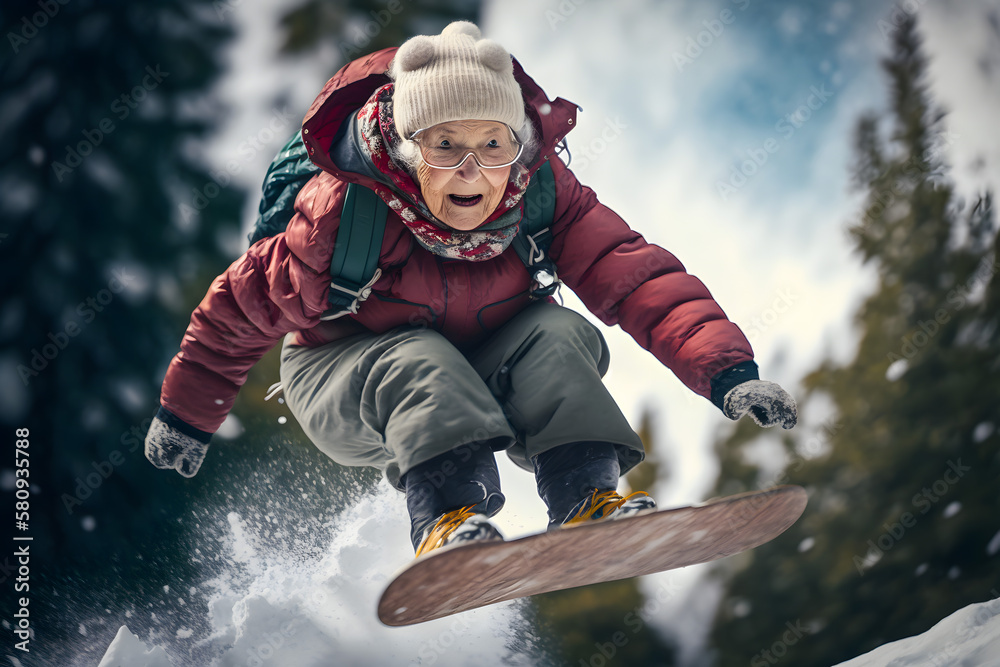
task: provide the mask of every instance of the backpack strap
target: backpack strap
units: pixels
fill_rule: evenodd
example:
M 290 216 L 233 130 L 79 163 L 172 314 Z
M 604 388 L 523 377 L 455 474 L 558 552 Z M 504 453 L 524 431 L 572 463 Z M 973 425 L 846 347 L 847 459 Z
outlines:
M 351 183 L 347 188 L 330 270 L 331 282 L 328 298 L 330 307 L 320 319 L 331 320 L 349 314 L 356 314 L 361 303 L 370 296 L 371 288 L 381 275 L 378 263 L 389 208 L 375 192 L 366 187 Z M 547 253 L 552 240 L 551 228 L 555 209 L 555 180 L 551 165 L 547 162 L 534 173 L 523 199 L 523 214 L 521 228 L 512 243 L 516 252 L 535 280 L 529 295 L 535 300 L 553 295 L 562 283 L 558 278 L 555 264 Z
M 349 314 L 356 314 L 361 303 L 370 296 L 371 288 L 381 275 L 378 263 L 389 208 L 373 190 L 350 182 L 347 188 L 330 269 L 331 281 L 328 299 L 330 307 L 322 316 L 322 320 L 330 320 Z
M 534 281 L 530 292 L 531 299 L 539 299 L 553 295 L 562 283 L 558 278 L 556 265 L 548 255 L 548 250 L 552 240 L 551 226 L 553 222 L 556 201 L 555 194 L 555 180 L 551 164 L 547 160 L 533 175 L 523 198 L 523 214 L 521 227 L 512 244 L 516 252 L 532 276 Z

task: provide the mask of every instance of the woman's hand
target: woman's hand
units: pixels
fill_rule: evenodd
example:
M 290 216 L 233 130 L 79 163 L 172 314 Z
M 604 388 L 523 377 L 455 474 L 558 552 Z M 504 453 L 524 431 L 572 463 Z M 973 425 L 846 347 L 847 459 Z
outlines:
M 183 476 L 189 478 L 196 474 L 207 452 L 208 444 L 186 434 L 167 424 L 155 416 L 145 439 L 145 456 L 155 467 L 163 469 L 175 469 Z
M 763 427 L 771 427 L 779 424 L 785 429 L 791 429 L 797 422 L 797 409 L 795 400 L 781 387 L 776 383 L 754 379 L 743 382 L 732 389 L 725 395 L 723 411 L 728 418 L 736 420 L 749 413 L 756 423 Z

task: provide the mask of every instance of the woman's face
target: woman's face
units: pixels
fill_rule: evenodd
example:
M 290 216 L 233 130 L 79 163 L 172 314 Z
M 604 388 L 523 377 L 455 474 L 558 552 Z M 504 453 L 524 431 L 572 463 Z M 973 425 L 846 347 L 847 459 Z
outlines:
M 495 210 L 503 197 L 510 174 L 510 165 L 499 168 L 482 168 L 473 157 L 469 157 L 458 169 L 444 169 L 432 167 L 421 160 L 417 169 L 417 176 L 422 195 L 432 214 L 453 229 L 465 231 L 474 229 L 483 223 Z M 420 142 L 422 146 L 444 146 L 485 147 L 492 141 L 505 138 L 497 131 L 510 132 L 505 125 L 489 121 L 470 120 L 442 123 L 421 133 Z

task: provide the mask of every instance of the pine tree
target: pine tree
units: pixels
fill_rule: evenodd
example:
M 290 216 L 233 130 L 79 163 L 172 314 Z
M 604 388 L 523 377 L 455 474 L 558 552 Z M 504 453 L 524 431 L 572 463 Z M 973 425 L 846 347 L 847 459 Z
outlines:
M 717 492 L 725 493 L 788 481 L 807 486 L 811 501 L 802 519 L 783 537 L 715 570 L 726 588 L 711 634 L 719 663 L 826 665 L 837 663 L 890 641 L 924 632 L 941 618 L 968 604 L 998 596 L 995 561 L 1000 542 L 996 518 L 1000 505 L 995 486 L 1000 474 L 996 406 L 1000 404 L 1000 287 L 996 226 L 988 193 L 969 208 L 962 205 L 941 154 L 944 114 L 933 105 L 926 81 L 927 64 L 913 18 L 894 32 L 891 55 L 883 62 L 890 83 L 889 128 L 875 115 L 864 116 L 857 125 L 855 180 L 867 193 L 863 214 L 850 231 L 861 259 L 877 268 L 877 285 L 854 318 L 861 335 L 855 359 L 843 365 L 828 360 L 804 379 L 805 401 L 823 396 L 832 401 L 836 413 L 822 425 L 805 423 L 781 440 L 787 465 L 771 480 L 742 460 L 740 449 L 761 435 L 750 424 L 741 424 L 718 448 L 722 462 Z
M 0 317 L 0 431 L 12 448 L 15 428 L 29 431 L 30 520 L 23 534 L 31 536 L 32 621 L 54 651 L 60 632 L 77 632 L 58 621 L 78 585 L 65 582 L 79 572 L 91 596 L 108 589 L 96 583 L 114 575 L 112 570 L 144 553 L 146 569 L 156 564 L 156 546 L 176 539 L 184 503 L 173 479 L 146 463 L 141 442 L 156 406 L 162 374 L 192 307 L 183 291 L 203 273 L 218 272 L 228 263 L 218 239 L 237 234 L 242 193 L 218 183 L 191 150 L 213 127 L 191 109 L 221 72 L 216 55 L 231 33 L 225 23 L 215 20 L 210 1 L 157 0 L 149 3 L 5 1 L 2 11 L 4 45 L 0 57 L 0 105 L 4 140 L 0 145 L 0 279 L 4 286 Z M 201 209 L 196 216 L 185 217 L 181 204 Z M 140 596 L 146 581 L 132 581 L 132 593 Z M 52 599 L 41 592 L 52 590 L 62 596 Z
M 5 34 L 12 45 L 4 54 L 0 106 L 10 110 L 0 152 L 0 187 L 5 192 L 0 272 L 5 288 L 2 345 L 4 396 L 2 416 L 5 429 L 23 425 L 31 429 L 32 481 L 39 486 L 33 529 L 49 553 L 104 554 L 114 526 L 128 517 L 102 521 L 101 510 L 127 505 L 141 513 L 153 490 L 165 488 L 142 457 L 140 442 L 156 405 L 163 365 L 177 345 L 178 326 L 190 312 L 182 290 L 196 274 L 220 270 L 227 262 L 218 240 L 236 232 L 242 194 L 216 181 L 187 145 L 203 140 L 213 125 L 186 109 L 218 76 L 217 51 L 229 36 L 229 29 L 203 10 L 212 3 L 163 0 L 152 3 L 55 3 L 45 12 L 36 1 L 4 4 Z M 100 473 L 115 451 L 128 463 L 112 463 L 114 474 Z M 96 531 L 81 527 L 82 516 L 98 517 Z M 201 213 L 185 217 L 185 204 Z

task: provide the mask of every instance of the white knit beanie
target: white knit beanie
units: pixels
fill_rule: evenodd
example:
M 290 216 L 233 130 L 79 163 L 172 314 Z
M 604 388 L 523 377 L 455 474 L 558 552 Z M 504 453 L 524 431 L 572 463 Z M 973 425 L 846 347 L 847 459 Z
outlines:
M 395 125 L 402 138 L 409 138 L 414 132 L 440 123 L 457 120 L 487 120 L 503 122 L 517 131 L 525 121 L 524 104 L 520 88 L 514 77 L 511 55 L 495 41 L 483 39 L 479 28 L 468 20 L 450 23 L 438 36 L 419 35 L 407 40 L 398 50 L 392 63 L 390 74 L 394 81 L 393 110 Z

